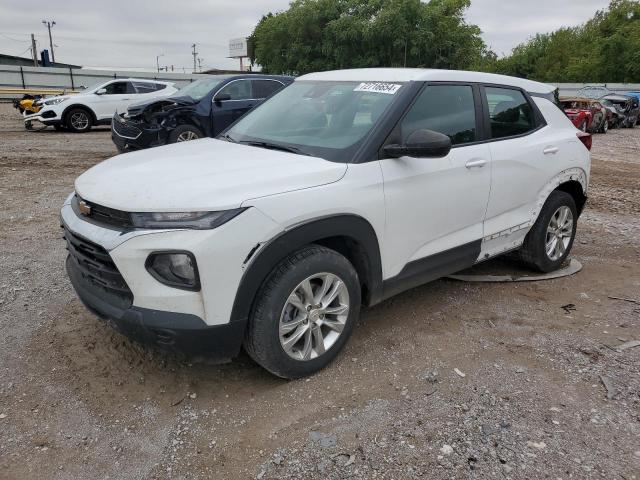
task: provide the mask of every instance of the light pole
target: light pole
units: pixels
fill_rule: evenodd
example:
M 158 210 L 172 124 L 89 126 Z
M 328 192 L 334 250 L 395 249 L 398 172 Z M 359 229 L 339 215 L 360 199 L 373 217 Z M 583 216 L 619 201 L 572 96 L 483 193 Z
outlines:
M 57 23 L 54 21 L 48 21 L 42 20 L 42 23 L 48 28 L 48 32 L 50 41 L 50 47 L 51 53 L 52 63 L 55 63 L 55 56 L 53 46 L 52 38 L 51 29 Z
M 160 54 L 156 56 L 157 70 L 159 72 L 160 72 L 159 59 L 160 57 L 164 56 L 164 54 Z

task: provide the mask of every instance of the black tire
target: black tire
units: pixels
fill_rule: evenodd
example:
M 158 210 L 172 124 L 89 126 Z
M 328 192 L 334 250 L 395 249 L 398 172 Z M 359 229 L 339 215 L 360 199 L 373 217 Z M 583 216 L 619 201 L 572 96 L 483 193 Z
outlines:
M 606 134 L 609 129 L 609 121 L 606 119 L 605 119 L 601 127 L 601 133 Z
M 191 125 L 180 125 L 170 132 L 168 139 L 170 143 L 175 143 L 188 140 L 182 140 L 179 138 L 186 136 L 195 136 L 195 138 L 190 138 L 189 140 L 193 140 L 203 138 L 204 134 L 196 127 Z
M 93 119 L 91 114 L 86 108 L 73 108 L 65 114 L 64 125 L 69 131 L 76 133 L 82 133 L 87 132 L 92 129 Z
M 529 267 L 535 270 L 543 272 L 549 272 L 557 269 L 563 264 L 570 252 L 575 238 L 577 221 L 578 216 L 575 202 L 572 196 L 565 192 L 555 190 L 548 197 L 534 225 L 525 238 L 522 248 L 519 252 L 521 260 Z M 552 216 L 563 206 L 567 207 L 571 210 L 572 218 L 572 230 L 569 242 L 563 255 L 555 260 L 550 258 L 546 253 L 547 232 Z
M 244 343 L 244 348 L 254 361 L 273 374 L 282 378 L 293 379 L 304 377 L 313 374 L 328 365 L 338 354 L 349 339 L 360 312 L 361 296 L 360 284 L 357 273 L 352 265 L 343 255 L 322 246 L 311 245 L 292 254 L 280 262 L 269 275 L 258 292 L 250 317 Z M 308 277 L 322 273 L 330 273 L 338 276 L 346 287 L 349 297 L 349 312 L 342 331 L 333 344 L 325 353 L 308 360 L 297 360 L 288 355 L 281 344 L 279 332 L 280 318 L 290 294 Z

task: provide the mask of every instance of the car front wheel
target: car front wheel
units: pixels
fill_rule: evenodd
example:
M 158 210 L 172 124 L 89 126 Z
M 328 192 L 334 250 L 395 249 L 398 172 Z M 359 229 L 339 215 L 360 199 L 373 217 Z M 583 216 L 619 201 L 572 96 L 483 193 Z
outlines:
M 180 125 L 172 131 L 169 135 L 169 143 L 173 143 L 189 141 L 198 139 L 204 136 L 201 131 L 197 128 L 193 126 L 187 125 Z
M 548 272 L 558 269 L 566 259 L 570 252 L 575 237 L 577 221 L 577 210 L 575 202 L 572 196 L 565 192 L 556 190 L 551 193 L 544 205 L 534 225 L 527 235 L 520 251 L 520 258 L 530 267 L 541 272 Z
M 71 131 L 77 133 L 82 133 L 86 132 L 90 130 L 92 126 L 92 119 L 90 113 L 86 110 L 82 108 L 74 108 L 67 113 L 65 121 L 65 126 Z
M 266 280 L 259 292 L 249 322 L 244 345 L 246 351 L 258 364 L 279 377 L 291 379 L 308 376 L 325 367 L 335 358 L 348 340 L 360 312 L 361 294 L 357 272 L 347 259 L 335 251 L 320 246 L 312 245 L 290 255 L 277 266 Z

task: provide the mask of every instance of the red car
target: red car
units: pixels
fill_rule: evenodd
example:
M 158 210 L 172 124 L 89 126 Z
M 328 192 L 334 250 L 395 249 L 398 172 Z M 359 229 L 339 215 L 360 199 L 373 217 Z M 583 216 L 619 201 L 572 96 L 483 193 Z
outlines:
M 573 97 L 562 97 L 560 101 L 562 108 L 565 113 L 577 128 L 585 132 L 600 133 L 605 133 L 608 131 L 610 124 L 609 114 L 607 110 L 599 101 L 587 98 Z

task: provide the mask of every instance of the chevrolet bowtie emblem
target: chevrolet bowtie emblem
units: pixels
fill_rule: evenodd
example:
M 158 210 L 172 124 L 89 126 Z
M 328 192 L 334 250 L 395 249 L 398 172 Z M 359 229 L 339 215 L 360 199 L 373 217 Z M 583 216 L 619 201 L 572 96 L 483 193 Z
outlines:
M 89 216 L 91 212 L 91 206 L 86 203 L 86 202 L 82 200 L 78 202 L 80 213 L 86 216 Z

